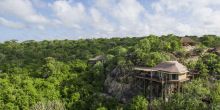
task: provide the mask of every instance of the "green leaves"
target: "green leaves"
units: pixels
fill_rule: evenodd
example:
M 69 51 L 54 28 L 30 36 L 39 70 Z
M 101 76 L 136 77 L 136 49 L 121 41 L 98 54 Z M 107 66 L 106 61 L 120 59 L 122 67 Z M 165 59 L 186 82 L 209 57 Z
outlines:
M 206 46 L 210 47 L 214 47 L 220 45 L 220 38 L 218 36 L 214 35 L 204 35 L 204 36 L 200 38 L 201 43 L 205 45 Z
M 201 61 L 198 61 L 195 67 L 195 69 L 199 72 L 200 76 L 200 77 L 205 78 L 209 77 L 208 76 L 208 71 L 209 73 L 208 66 Z
M 131 103 L 129 107 L 130 110 L 148 110 L 148 101 L 146 100 L 147 99 L 142 96 L 137 96 L 133 98 Z
M 41 70 L 39 74 L 40 74 L 42 78 L 49 78 L 50 76 L 55 77 L 60 79 L 64 79 L 70 71 L 70 66 L 62 62 L 57 61 L 53 58 L 52 57 L 48 57 L 45 59 L 45 63 L 41 68 Z
M 77 59 L 75 60 L 74 60 L 69 63 L 70 67 L 74 73 L 75 72 L 80 73 L 86 71 L 87 67 L 87 64 L 85 63 L 86 62 L 78 59 Z
M 172 54 L 182 49 L 179 37 L 172 35 L 173 34 L 160 37 L 154 35 L 150 35 L 146 37 L 134 38 L 89 39 L 71 40 L 38 41 L 27 41 L 20 43 L 16 41 L 9 41 L 4 43 L 0 43 L 0 70 L 3 70 L 0 73 L 0 109 L 14 110 L 43 109 L 48 108 L 79 110 L 96 109 L 100 110 L 113 109 L 121 109 L 126 105 L 118 103 L 120 102 L 112 98 L 106 97 L 106 95 L 101 96 L 105 91 L 104 82 L 107 74 L 117 67 L 122 69 L 128 71 L 132 65 L 150 66 L 154 66 L 159 63 L 171 59 Z M 200 74 L 202 80 L 193 81 L 185 86 L 185 92 L 180 94 L 174 94 L 169 102 L 164 104 L 161 100 L 155 100 L 153 107 L 156 109 L 165 109 L 169 110 L 176 109 L 203 109 L 207 107 L 207 104 L 202 100 L 210 97 L 213 101 L 209 106 L 215 110 L 219 110 L 219 86 L 217 82 L 214 83 L 206 82 L 209 75 L 220 75 L 220 57 L 214 54 L 204 54 L 198 62 L 187 64 L 192 69 L 196 69 Z M 143 110 L 147 109 L 148 103 L 146 99 L 141 96 L 136 96 L 129 105 L 129 108 L 133 110 Z M 215 36 L 207 36 L 203 38 L 196 38 L 202 42 L 201 46 L 205 45 L 210 47 L 215 46 L 220 43 L 218 38 Z M 87 65 L 88 59 L 96 55 L 103 55 L 107 57 L 105 62 L 99 62 L 94 65 Z M 184 55 L 179 55 L 179 58 L 185 58 Z M 202 51 L 205 48 L 201 48 Z
M 164 103 L 165 109 L 166 110 L 200 110 L 206 110 L 208 106 L 206 102 L 204 100 L 210 101 L 209 96 L 210 98 L 211 92 L 211 88 L 207 85 L 205 84 L 209 83 L 203 80 L 199 79 L 197 80 L 193 80 L 193 81 L 188 83 L 183 86 L 183 93 L 178 93 L 171 95 L 171 96 L 168 101 Z
M 198 97 L 200 99 L 205 98 L 205 97 L 210 95 L 210 87 L 209 89 L 208 85 L 205 84 L 209 83 L 205 80 L 199 79 L 195 80 L 193 80 L 193 81 L 185 85 L 184 84 L 184 89 L 183 87 L 185 94 L 189 94 L 195 97 Z
M 207 54 L 202 57 L 201 58 L 198 62 L 197 60 L 196 68 L 195 69 L 199 71 L 201 75 L 199 76 L 204 77 L 205 77 L 209 74 L 210 75 L 219 75 L 220 73 L 220 62 L 219 64 L 220 60 L 220 57 L 215 54 Z
M 180 50 L 181 48 L 180 40 L 175 36 L 171 36 L 171 35 L 160 37 L 162 38 L 155 36 L 151 35 L 139 41 L 134 47 L 134 52 L 138 60 L 138 62 L 134 62 L 138 65 L 150 66 L 154 66 L 159 63 L 163 61 L 169 60 L 170 59 L 168 54 L 165 53 L 168 52 L 172 52 Z

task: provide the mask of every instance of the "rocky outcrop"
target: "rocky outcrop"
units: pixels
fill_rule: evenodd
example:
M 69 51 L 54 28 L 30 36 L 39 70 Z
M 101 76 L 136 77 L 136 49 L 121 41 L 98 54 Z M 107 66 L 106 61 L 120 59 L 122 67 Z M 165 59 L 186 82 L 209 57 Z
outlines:
M 134 82 L 134 78 L 132 76 L 132 72 L 127 69 L 120 67 L 116 67 L 112 72 L 108 74 L 104 84 L 107 92 L 109 94 L 121 101 L 125 103 L 131 99 L 135 94 L 136 92 L 133 91 L 135 90 L 134 88 L 135 86 L 133 82 Z

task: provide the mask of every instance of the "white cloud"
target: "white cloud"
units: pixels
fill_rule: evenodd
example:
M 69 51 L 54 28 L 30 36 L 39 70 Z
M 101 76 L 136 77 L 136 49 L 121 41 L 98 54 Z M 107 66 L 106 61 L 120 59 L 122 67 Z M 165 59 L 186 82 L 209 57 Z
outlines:
M 55 1 L 51 6 L 53 10 L 55 13 L 55 14 L 62 23 L 66 26 L 76 28 L 81 28 L 80 24 L 84 21 L 85 21 L 86 17 L 86 14 L 84 5 L 82 3 L 78 3 L 73 6 L 69 4 L 71 3 L 67 1 Z
M 31 0 L 34 7 L 44 9 L 48 8 L 48 3 L 45 2 L 45 0 Z
M 114 28 L 110 22 L 104 17 L 103 16 L 96 8 L 91 8 L 90 11 L 91 16 L 92 20 L 91 18 L 91 23 L 92 27 L 93 27 L 98 30 L 106 32 L 110 32 L 114 31 Z
M 143 15 L 146 11 L 144 8 L 144 6 L 140 4 L 137 0 L 110 0 L 112 1 L 106 0 L 97 0 L 95 3 L 95 7 L 97 7 L 102 12 L 106 14 L 108 14 L 110 21 L 111 19 L 112 24 L 116 24 L 116 26 L 114 26 L 114 32 L 110 33 L 110 35 L 123 36 L 131 35 L 146 34 L 149 28 L 143 21 Z
M 141 15 L 145 12 L 144 7 L 136 0 L 120 0 L 117 4 L 113 9 L 113 11 L 112 13 L 115 19 L 119 22 L 121 32 L 122 31 L 129 32 L 134 31 L 134 27 L 136 31 L 139 31 L 144 29 L 144 25 L 142 23 L 142 19 Z
M 177 24 L 177 29 L 176 31 L 174 26 L 174 28 L 168 27 L 168 29 L 173 31 L 173 33 L 178 34 L 194 34 L 198 35 L 207 34 L 220 34 L 219 30 L 220 28 L 220 21 L 219 23 L 220 15 L 220 10 L 219 5 L 220 7 L 220 1 L 218 0 L 183 0 L 179 1 L 175 0 L 161 0 L 152 4 L 153 9 L 156 10 L 156 14 L 162 14 L 172 18 L 175 20 L 173 24 Z M 178 24 L 182 24 L 180 25 L 178 27 Z
M 192 30 L 190 26 L 186 24 L 178 23 L 176 27 L 177 31 L 180 35 L 188 35 L 192 34 L 191 31 Z
M 84 5 L 81 3 L 72 3 L 69 1 L 55 1 L 51 6 L 54 12 L 55 12 L 55 16 L 59 19 L 60 23 L 65 26 L 68 27 L 76 29 L 79 29 L 83 31 L 87 28 L 90 27 L 91 29 L 89 30 L 95 31 L 92 33 L 103 33 L 111 31 L 115 30 L 114 29 L 114 28 L 111 23 L 111 22 L 108 21 L 99 10 L 94 7 L 91 7 L 86 9 Z
M 49 22 L 48 19 L 41 15 L 42 14 L 37 13 L 33 7 L 31 2 L 29 1 L 31 0 L 1 0 L 0 5 L 0 12 L 6 14 L 12 15 L 17 17 L 30 23 L 44 24 Z
M 25 25 L 23 25 L 23 24 L 11 21 L 8 20 L 2 17 L 0 17 L 0 25 L 1 25 L 11 28 L 20 29 L 25 27 Z
M 0 24 L 9 27 L 16 28 L 22 27 L 23 24 L 16 22 L 12 22 L 18 19 L 21 21 L 25 21 L 24 24 L 28 27 L 35 26 L 30 29 L 39 29 L 39 31 L 51 29 L 56 29 L 57 31 L 52 34 L 53 36 L 57 34 L 61 35 L 62 34 L 70 36 L 84 36 L 88 38 L 88 36 L 102 36 L 106 37 L 111 36 L 142 36 L 148 34 L 155 34 L 159 35 L 172 33 L 179 35 L 189 35 L 216 34 L 220 34 L 220 21 L 219 23 L 220 15 L 220 1 L 218 0 L 151 0 L 146 3 L 148 4 L 142 4 L 146 0 L 96 0 L 89 2 L 80 1 L 76 0 L 56 0 L 49 3 L 44 0 L 1 0 L 0 5 Z M 10 18 L 9 21 L 3 18 Z M 42 13 L 41 10 L 47 10 Z M 41 15 L 44 13 L 45 16 Z
M 136 0 L 120 0 L 117 4 L 117 5 L 112 8 L 113 10 L 112 15 L 113 13 L 113 16 L 123 24 L 124 23 L 128 24 L 127 23 L 127 21 L 134 23 L 135 22 L 136 22 L 140 20 L 140 16 L 143 11 L 144 11 L 144 7 Z

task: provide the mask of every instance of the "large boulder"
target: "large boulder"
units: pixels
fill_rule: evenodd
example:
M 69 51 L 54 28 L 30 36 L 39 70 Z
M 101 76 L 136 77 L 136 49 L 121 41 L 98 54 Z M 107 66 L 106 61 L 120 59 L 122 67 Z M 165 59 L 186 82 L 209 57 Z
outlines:
M 134 88 L 135 87 L 134 78 L 132 76 L 132 71 L 130 71 L 121 67 L 116 67 L 112 72 L 108 74 L 104 84 L 107 92 L 109 94 L 121 101 L 125 103 L 131 99 L 136 93 Z

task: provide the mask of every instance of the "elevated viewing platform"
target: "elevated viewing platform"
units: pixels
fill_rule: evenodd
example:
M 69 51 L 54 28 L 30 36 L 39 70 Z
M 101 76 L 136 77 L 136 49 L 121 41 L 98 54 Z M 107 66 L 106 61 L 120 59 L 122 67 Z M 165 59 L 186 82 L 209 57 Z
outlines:
M 190 80 L 189 78 L 179 79 L 164 79 L 157 77 L 152 77 L 147 75 L 147 76 L 136 75 L 135 77 L 137 78 L 151 80 L 149 81 L 154 81 L 160 83 L 165 83 L 166 82 L 171 83 L 184 82 Z
M 133 69 L 135 73 L 134 76 L 136 78 L 135 82 L 139 82 L 140 86 L 139 84 L 138 87 L 143 87 L 143 93 L 144 93 L 146 97 L 162 97 L 164 100 L 168 95 L 173 93 L 182 91 L 182 85 L 190 79 L 188 75 L 189 72 L 187 68 L 183 65 L 176 61 L 167 61 L 159 64 L 154 67 L 150 68 L 146 67 L 134 67 Z
M 184 82 L 189 80 L 189 79 L 187 75 L 188 71 L 186 67 L 178 62 L 176 61 L 167 61 L 159 64 L 152 68 L 142 67 L 134 67 L 134 71 L 136 71 L 135 77 L 137 78 L 146 79 L 148 80 L 157 82 L 162 83 L 169 82 L 167 83 Z

